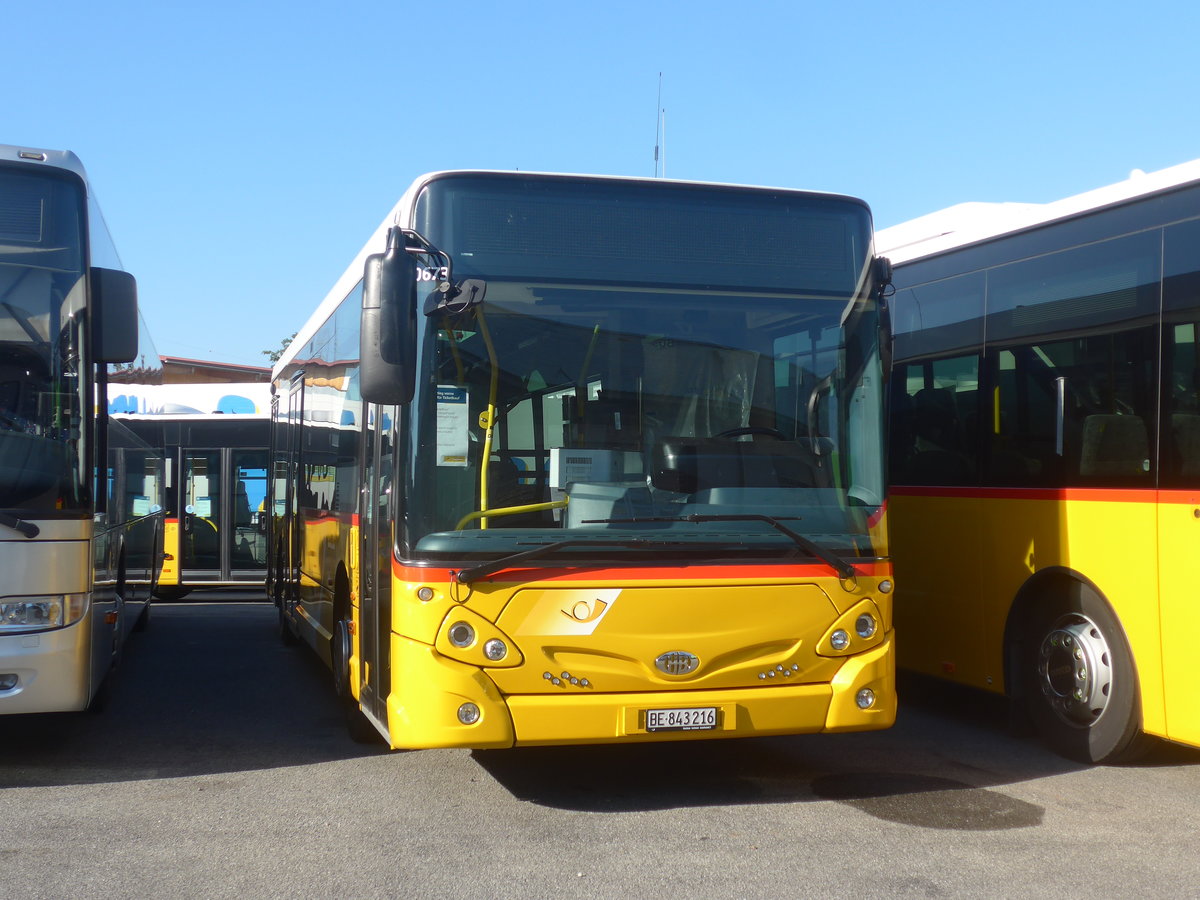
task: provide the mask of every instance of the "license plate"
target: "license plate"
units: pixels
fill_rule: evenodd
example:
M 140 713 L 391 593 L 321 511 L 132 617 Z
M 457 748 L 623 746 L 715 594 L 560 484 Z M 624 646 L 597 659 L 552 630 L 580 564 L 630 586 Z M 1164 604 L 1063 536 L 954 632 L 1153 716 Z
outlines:
M 705 708 L 657 709 L 645 711 L 645 727 L 647 732 L 700 730 L 711 730 L 716 728 L 718 723 L 717 707 L 707 707 Z

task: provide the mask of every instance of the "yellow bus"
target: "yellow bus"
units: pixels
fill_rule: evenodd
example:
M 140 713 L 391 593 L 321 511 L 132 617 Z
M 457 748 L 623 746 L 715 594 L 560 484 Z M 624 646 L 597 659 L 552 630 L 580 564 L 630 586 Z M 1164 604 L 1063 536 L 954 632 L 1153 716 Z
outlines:
M 881 292 L 890 268 L 874 256 L 869 208 L 859 200 L 834 195 L 657 180 L 474 171 L 440 173 L 418 178 L 356 257 L 274 368 L 269 583 L 285 641 L 303 640 L 329 665 L 353 734 L 405 749 L 672 740 L 885 728 L 895 719 L 890 563 L 885 540 Z
M 879 232 L 879 245 L 895 260 L 894 347 L 891 405 L 891 531 L 898 578 L 897 613 L 901 667 L 1010 696 L 1060 754 L 1089 763 L 1133 759 L 1147 747 L 1149 736 L 1200 746 L 1200 702 L 1194 689 L 1198 671 L 1189 643 L 1200 628 L 1200 609 L 1175 579 L 1191 567 L 1200 527 L 1200 160 L 1046 205 L 966 204 Z
M 160 360 L 138 316 L 136 282 L 121 266 L 80 160 L 70 152 L 0 145 L 0 715 L 81 710 L 93 704 L 125 647 L 130 630 L 144 626 L 161 559 L 163 450 L 136 438 L 118 414 L 139 411 L 123 400 L 125 389 L 162 381 Z

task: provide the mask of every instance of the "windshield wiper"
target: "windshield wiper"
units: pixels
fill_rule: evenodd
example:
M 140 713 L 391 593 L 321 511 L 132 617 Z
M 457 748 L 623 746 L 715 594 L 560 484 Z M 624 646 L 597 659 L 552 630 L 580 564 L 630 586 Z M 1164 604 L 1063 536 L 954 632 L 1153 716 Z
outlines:
M 779 532 L 787 537 L 801 549 L 825 562 L 844 580 L 854 579 L 857 574 L 852 565 L 837 554 L 783 524 L 779 518 L 761 514 L 688 514 L 683 516 L 673 517 L 639 517 L 623 519 L 619 518 L 596 520 L 585 520 L 582 524 L 632 524 L 654 522 L 669 522 L 686 521 L 695 523 L 761 521 L 766 523 Z
M 453 578 L 459 583 L 470 583 L 529 559 L 540 557 L 571 546 L 637 549 L 652 547 L 657 549 L 668 548 L 695 549 L 701 547 L 710 547 L 716 544 L 724 545 L 728 542 L 665 541 L 645 538 L 632 538 L 620 540 L 598 540 L 586 538 L 569 538 L 515 553 L 454 573 Z
M 32 538 L 37 537 L 40 532 L 40 528 L 35 524 L 23 520 L 8 513 L 0 512 L 0 524 L 7 526 L 17 531 L 28 538 Z

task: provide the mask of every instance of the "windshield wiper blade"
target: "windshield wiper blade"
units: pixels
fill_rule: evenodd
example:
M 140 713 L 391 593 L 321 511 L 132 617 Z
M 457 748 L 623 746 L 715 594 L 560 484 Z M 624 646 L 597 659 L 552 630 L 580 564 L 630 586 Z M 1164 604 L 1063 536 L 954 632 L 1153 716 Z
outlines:
M 857 576 L 857 572 L 850 563 L 837 554 L 783 524 L 779 518 L 761 514 L 698 514 L 694 513 L 676 517 L 638 517 L 623 519 L 619 518 L 598 520 L 586 520 L 583 524 L 632 524 L 654 522 L 669 522 L 684 521 L 700 523 L 711 522 L 729 522 L 762 521 L 787 537 L 801 549 L 829 565 L 844 580 L 851 580 Z
M 631 538 L 619 540 L 598 540 L 586 538 L 569 538 L 504 556 L 486 563 L 456 572 L 453 576 L 456 582 L 466 584 L 478 580 L 527 560 L 547 555 L 571 546 L 631 549 L 654 548 L 680 548 L 693 549 L 712 546 L 715 542 L 675 541 L 666 541 L 644 538 Z
M 23 520 L 17 517 L 7 513 L 0 512 L 0 524 L 7 526 L 17 531 L 28 538 L 32 538 L 37 537 L 40 532 L 40 528 L 35 524 Z

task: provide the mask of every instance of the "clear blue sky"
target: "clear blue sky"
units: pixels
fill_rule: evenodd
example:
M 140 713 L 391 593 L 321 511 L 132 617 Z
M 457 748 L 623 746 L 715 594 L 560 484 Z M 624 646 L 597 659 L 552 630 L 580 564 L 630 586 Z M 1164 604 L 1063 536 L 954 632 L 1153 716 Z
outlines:
M 66 0 L 57 4 L 5 3 L 3 15 L 5 85 L 0 103 L 0 143 L 75 150 L 89 170 L 125 265 L 138 277 L 142 307 L 161 354 L 256 365 L 304 321 L 412 179 L 426 171 L 463 166 L 653 176 L 658 74 L 663 72 L 666 176 L 836 191 L 860 196 L 872 204 L 878 228 L 969 200 L 1043 202 L 1200 157 L 1200 5 L 1189 2 L 835 2 L 503 2 L 319 2 Z

